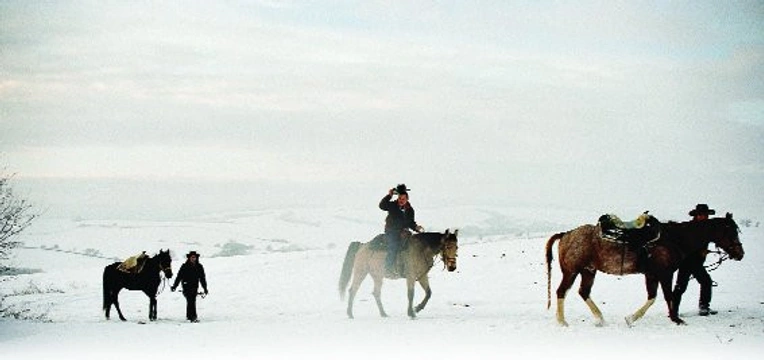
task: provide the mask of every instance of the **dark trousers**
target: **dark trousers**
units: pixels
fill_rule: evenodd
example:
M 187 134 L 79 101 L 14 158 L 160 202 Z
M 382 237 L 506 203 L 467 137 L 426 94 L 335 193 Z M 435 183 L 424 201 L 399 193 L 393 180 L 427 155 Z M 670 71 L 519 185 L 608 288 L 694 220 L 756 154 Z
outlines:
M 682 295 L 686 290 L 690 277 L 693 276 L 698 282 L 700 286 L 700 292 L 699 307 L 709 307 L 712 295 L 712 280 L 704 266 L 705 257 L 695 256 L 685 259 L 679 267 L 676 284 L 673 290 L 674 305 L 678 308 Z
M 184 295 L 187 301 L 186 314 L 187 320 L 193 321 L 197 319 L 196 302 L 197 296 L 197 291 L 192 292 L 188 292 L 184 291 Z
M 401 230 L 391 230 L 385 232 L 387 243 L 386 268 L 390 270 L 394 269 L 396 259 L 400 249 L 401 241 Z

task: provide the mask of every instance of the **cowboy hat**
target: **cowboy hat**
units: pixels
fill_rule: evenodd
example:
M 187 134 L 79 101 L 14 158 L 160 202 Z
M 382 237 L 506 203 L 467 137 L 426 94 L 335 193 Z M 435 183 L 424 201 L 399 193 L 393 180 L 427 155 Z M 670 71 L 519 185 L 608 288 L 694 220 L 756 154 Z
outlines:
M 398 184 L 394 189 L 394 193 L 398 194 L 399 195 L 405 194 L 408 195 L 408 191 L 410 191 L 405 184 Z
M 690 216 L 694 216 L 702 214 L 710 215 L 714 215 L 715 214 L 715 210 L 713 209 L 709 209 L 708 205 L 706 204 L 697 204 L 695 209 L 691 210 L 689 213 Z
M 200 255 L 195 251 L 191 251 L 185 256 L 188 258 L 192 256 L 196 256 L 198 258 Z

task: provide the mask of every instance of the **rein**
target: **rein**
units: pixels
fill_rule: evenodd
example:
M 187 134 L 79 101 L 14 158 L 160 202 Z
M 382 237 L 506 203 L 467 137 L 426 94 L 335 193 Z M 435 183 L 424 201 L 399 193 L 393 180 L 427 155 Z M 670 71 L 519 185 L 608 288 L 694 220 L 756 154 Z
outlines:
M 168 280 L 166 277 L 162 276 L 161 279 L 162 279 L 161 284 L 161 288 L 157 290 L 157 295 L 161 294 L 165 289 L 166 288 L 166 284 Z
M 169 269 L 171 270 L 171 267 L 164 267 L 163 268 L 161 264 L 157 264 L 160 270 L 161 286 L 162 287 L 158 289 L 157 294 L 158 295 L 162 293 L 165 290 L 168 279 L 165 275 L 165 271 Z
M 717 249 L 717 250 L 707 252 L 709 253 L 713 253 L 718 255 L 718 260 L 710 264 L 704 266 L 709 272 L 718 269 L 722 263 L 723 262 L 729 259 L 729 255 L 725 252 Z

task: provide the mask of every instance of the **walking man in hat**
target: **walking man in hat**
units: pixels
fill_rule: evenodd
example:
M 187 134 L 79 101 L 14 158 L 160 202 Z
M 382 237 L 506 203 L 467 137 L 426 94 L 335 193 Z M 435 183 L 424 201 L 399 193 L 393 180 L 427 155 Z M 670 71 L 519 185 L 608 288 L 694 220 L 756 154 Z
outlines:
M 409 229 L 420 232 L 424 229 L 415 222 L 415 212 L 409 201 L 408 190 L 405 184 L 400 184 L 395 188 L 389 189 L 388 194 L 382 198 L 379 204 L 379 208 L 388 213 L 385 222 L 385 232 L 387 243 L 386 268 L 388 274 L 394 277 L 399 275 L 395 268 L 396 259 L 400 249 L 402 232 Z M 391 201 L 393 194 L 397 194 L 397 200 Z
M 174 292 L 181 281 L 183 286 L 183 294 L 187 301 L 186 314 L 187 319 L 191 322 L 198 322 L 198 318 L 196 308 L 196 300 L 200 283 L 206 296 L 208 291 L 204 267 L 198 262 L 199 254 L 195 251 L 191 251 L 186 255 L 187 259 L 181 266 L 173 285 L 170 290 Z
M 680 298 L 686 289 L 691 275 L 696 279 L 700 286 L 699 311 L 699 316 L 705 316 L 717 314 L 717 311 L 710 308 L 710 303 L 712 295 L 712 291 L 713 281 L 704 266 L 705 260 L 708 250 L 704 248 L 701 252 L 693 254 L 688 254 L 687 258 L 683 260 L 678 269 L 677 281 L 673 291 L 673 296 L 675 300 Z M 688 215 L 692 216 L 692 221 L 704 221 L 708 219 L 710 215 L 715 215 L 715 210 L 709 208 L 707 204 L 697 204 L 695 209 L 691 210 Z M 678 302 L 673 305 L 678 308 L 679 304 Z

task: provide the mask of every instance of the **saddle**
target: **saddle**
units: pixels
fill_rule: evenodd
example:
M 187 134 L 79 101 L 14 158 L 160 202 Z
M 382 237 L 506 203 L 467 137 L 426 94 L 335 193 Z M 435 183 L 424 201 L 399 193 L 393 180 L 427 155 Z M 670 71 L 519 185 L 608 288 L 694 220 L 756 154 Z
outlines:
M 623 221 L 618 216 L 611 214 L 602 215 L 598 220 L 600 227 L 600 236 L 604 239 L 615 242 L 628 244 L 635 248 L 643 246 L 657 238 L 659 234 L 659 230 L 647 225 L 651 216 L 645 211 L 634 220 L 630 221 Z
M 130 274 L 137 274 L 141 272 L 149 256 L 144 251 L 137 255 L 129 257 L 117 266 L 117 270 Z
M 413 236 L 411 232 L 407 230 L 403 230 L 401 233 L 401 242 L 400 249 L 395 260 L 395 268 L 396 270 L 394 274 L 388 273 L 385 277 L 394 278 L 399 278 L 404 272 L 404 262 L 402 258 L 402 255 L 408 247 L 409 241 Z M 372 239 L 368 244 L 371 251 L 387 251 L 387 236 L 384 234 L 379 234 Z
M 368 243 L 369 249 L 376 251 L 387 251 L 387 236 L 383 233 L 376 236 Z M 400 248 L 399 257 L 401 252 L 406 249 L 409 241 L 413 235 L 408 231 L 404 230 L 401 234 L 401 244 Z

